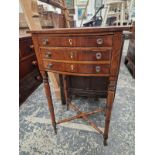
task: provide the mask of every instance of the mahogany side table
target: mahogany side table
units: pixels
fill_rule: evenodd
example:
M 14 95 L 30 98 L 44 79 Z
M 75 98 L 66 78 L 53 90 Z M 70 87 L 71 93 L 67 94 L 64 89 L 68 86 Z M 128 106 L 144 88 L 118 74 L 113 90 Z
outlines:
M 100 28 L 95 27 L 91 28 L 66 28 L 52 29 L 29 31 L 31 32 L 40 71 L 43 78 L 44 86 L 51 118 L 55 133 L 57 132 L 56 125 L 65 122 L 81 118 L 85 120 L 103 136 L 104 140 L 104 145 L 107 145 L 108 134 L 111 115 L 116 89 L 117 81 L 118 77 L 123 44 L 123 30 L 130 30 L 130 27 L 108 27 Z M 107 95 L 106 100 L 106 108 L 102 109 L 96 109 L 90 112 L 81 112 L 75 105 L 71 103 L 71 99 L 68 94 L 67 81 L 67 76 L 74 76 L 97 77 L 106 77 L 107 80 L 106 84 L 108 85 L 106 90 L 104 90 Z M 72 108 L 79 113 L 75 116 L 58 121 L 56 121 L 55 116 L 51 93 L 48 80 L 48 76 L 47 72 L 53 72 L 62 75 L 63 79 L 64 90 L 65 98 L 67 105 L 67 109 Z M 92 114 L 98 113 L 99 112 L 104 112 L 105 116 L 105 127 L 104 131 L 100 130 L 95 124 L 95 123 L 88 119 L 88 116 Z

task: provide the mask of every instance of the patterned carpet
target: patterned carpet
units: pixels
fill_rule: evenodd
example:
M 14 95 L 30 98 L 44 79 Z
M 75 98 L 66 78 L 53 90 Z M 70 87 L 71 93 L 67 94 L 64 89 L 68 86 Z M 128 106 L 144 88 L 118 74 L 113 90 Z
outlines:
M 119 77 L 112 115 L 109 134 L 108 144 L 107 148 L 103 146 L 103 140 L 102 136 L 95 131 L 95 130 L 82 120 L 75 120 L 71 122 L 62 124 L 57 126 L 59 134 L 55 135 L 51 124 L 47 103 L 42 83 L 37 89 L 24 103 L 20 108 L 19 115 L 20 118 L 19 123 L 20 127 L 19 132 L 19 151 L 20 155 L 135 155 L 135 145 L 134 136 L 135 128 L 134 124 L 135 112 L 135 106 L 134 91 L 135 85 L 134 80 L 131 76 L 124 64 L 124 57 L 126 53 L 128 46 L 128 41 L 126 41 L 124 46 L 122 59 Z M 94 101 L 89 99 L 81 98 L 76 98 L 72 101 L 76 104 L 82 108 L 79 109 L 83 110 L 88 111 L 97 107 L 103 107 L 105 102 L 102 98 L 98 101 Z M 56 100 L 55 94 L 53 95 L 55 111 L 56 111 L 56 119 L 58 120 L 75 114 L 75 112 L 71 110 L 66 112 L 66 106 L 62 106 L 60 100 Z M 96 122 L 99 127 L 104 127 L 104 117 L 102 113 L 91 116 L 90 118 Z

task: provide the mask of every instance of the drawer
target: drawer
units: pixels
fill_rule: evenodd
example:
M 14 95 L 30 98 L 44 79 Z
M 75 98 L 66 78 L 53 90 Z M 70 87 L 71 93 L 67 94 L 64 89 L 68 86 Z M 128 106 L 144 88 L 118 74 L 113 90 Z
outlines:
M 103 60 L 107 61 L 111 59 L 111 50 L 81 50 L 83 51 L 78 51 L 77 54 L 77 60 L 82 61 L 105 61 Z
M 79 64 L 73 63 L 75 64 L 69 63 L 53 62 L 48 61 L 44 61 L 44 65 L 45 69 L 50 70 L 64 72 L 84 74 L 109 74 L 109 71 L 110 65 L 96 64 Z
M 27 57 L 25 58 L 20 60 L 19 63 L 19 78 L 21 79 L 25 77 L 29 74 L 35 69 L 34 65 L 32 65 L 32 63 L 35 59 L 36 61 L 36 59 L 35 55 L 31 55 L 33 56 Z
M 77 64 L 66 63 L 58 62 L 44 61 L 44 65 L 45 69 L 50 70 L 64 72 L 71 72 L 71 73 L 75 72 L 76 73 L 78 68 L 77 65 Z
M 57 49 L 50 49 L 46 48 L 48 49 L 41 49 L 43 59 L 47 59 L 62 60 L 77 60 L 77 52 L 75 50 L 71 50 Z
M 25 57 L 30 55 L 30 54 L 34 53 L 34 49 L 32 48 L 33 42 L 32 44 L 32 39 L 30 38 L 23 38 L 25 39 L 21 39 L 19 42 L 19 45 L 21 57 Z
M 50 70 L 56 71 L 60 71 L 63 72 L 64 71 L 64 67 L 63 63 L 56 62 L 44 61 L 43 64 L 45 69 Z
M 79 64 L 78 67 L 78 71 L 79 73 L 92 74 L 109 74 L 109 67 L 111 66 L 107 65 L 93 65 L 95 64 L 91 65 L 87 64 L 81 64 L 83 65 Z
M 111 47 L 112 45 L 112 41 L 113 35 L 106 35 L 90 36 L 84 36 L 70 37 L 62 36 L 58 37 L 54 36 L 43 35 L 38 38 L 39 40 L 39 45 L 45 47 L 51 46 L 54 47 L 103 47 L 103 46 L 107 47 Z
M 83 50 L 71 49 L 43 49 L 41 50 L 42 52 L 42 57 L 45 59 L 63 60 L 68 60 L 85 61 L 101 61 L 105 60 L 106 61 L 110 60 L 111 56 L 111 50 L 107 49 L 103 50 L 90 50 L 84 49 L 86 50 L 82 49 Z

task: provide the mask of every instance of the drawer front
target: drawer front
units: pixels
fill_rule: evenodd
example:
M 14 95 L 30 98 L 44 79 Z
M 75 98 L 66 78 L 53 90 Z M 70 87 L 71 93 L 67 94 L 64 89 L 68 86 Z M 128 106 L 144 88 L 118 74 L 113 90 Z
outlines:
M 109 74 L 109 65 L 87 65 L 89 64 L 85 65 L 87 64 L 82 65 L 84 64 L 80 65 L 82 64 L 78 65 L 78 71 L 79 73 L 92 74 Z
M 110 60 L 111 56 L 111 50 L 70 50 L 66 49 L 68 50 L 60 49 L 43 49 L 41 50 L 42 52 L 42 57 L 45 59 L 63 60 L 69 60 L 73 61 L 71 60 L 84 61 L 99 61 Z
M 30 54 L 34 53 L 34 49 L 32 48 L 33 42 L 32 44 L 32 39 L 30 38 L 23 38 L 25 39 L 21 39 L 19 42 L 19 46 L 21 54 L 21 57 L 25 57 L 30 55 Z
M 64 66 L 64 71 L 67 72 L 74 73 L 78 73 L 78 65 L 76 64 L 65 63 Z
M 111 66 L 107 65 L 96 65 L 92 64 L 94 65 L 90 64 L 78 64 L 66 63 L 56 62 L 44 61 L 44 65 L 45 69 L 50 70 L 63 72 L 84 74 L 109 74 L 109 67 Z
M 103 50 L 105 51 L 101 50 L 103 51 L 99 50 L 94 50 L 90 51 L 92 50 L 89 50 L 85 51 L 79 51 L 77 55 L 77 60 L 82 61 L 102 61 L 106 60 L 106 61 L 111 59 L 111 50 Z
M 77 52 L 75 50 L 71 50 L 57 49 L 41 49 L 43 59 L 47 59 L 62 60 L 77 60 Z
M 59 71 L 63 72 L 64 71 L 64 67 L 63 63 L 53 62 L 48 61 L 44 61 L 43 64 L 45 69 L 50 70 Z
M 62 37 L 47 36 L 43 36 L 39 37 L 39 45 L 45 47 L 51 46 L 54 47 L 104 47 L 102 46 L 111 47 L 112 45 L 112 41 L 113 35 L 106 35 L 102 36 L 98 35 L 99 36 L 86 36 L 78 37 L 80 36 L 74 37 L 66 37 L 60 36 Z
M 32 57 L 28 57 L 25 59 L 21 59 L 19 62 L 19 78 L 21 79 L 25 77 L 33 71 L 36 67 L 35 68 L 33 64 L 32 66 L 32 63 L 35 59 L 36 61 L 36 59 L 35 55 L 30 56 Z

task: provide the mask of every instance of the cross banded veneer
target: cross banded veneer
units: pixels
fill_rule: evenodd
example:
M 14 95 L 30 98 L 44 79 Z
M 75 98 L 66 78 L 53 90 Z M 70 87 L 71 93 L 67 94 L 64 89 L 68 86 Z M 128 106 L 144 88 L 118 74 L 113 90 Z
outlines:
M 46 95 L 51 118 L 55 133 L 57 132 L 56 125 L 62 123 L 81 118 L 85 120 L 94 128 L 104 137 L 104 145 L 107 145 L 107 143 L 111 113 L 115 95 L 117 82 L 118 77 L 123 44 L 123 30 L 130 30 L 130 27 L 107 27 L 103 28 L 65 28 L 46 30 L 39 30 L 31 31 L 36 54 L 39 66 L 39 68 L 43 78 Z M 93 111 L 89 112 L 81 112 L 75 105 L 71 103 L 71 97 L 68 92 L 68 88 L 67 79 L 68 76 L 101 77 L 106 77 L 106 82 L 107 86 L 105 91 L 106 95 L 106 105 L 105 109 L 97 109 Z M 67 105 L 67 109 L 72 108 L 79 114 L 63 120 L 57 121 L 55 120 L 55 116 L 51 93 L 48 80 L 48 76 L 47 72 L 53 72 L 57 73 L 62 76 L 63 87 L 64 89 L 64 94 Z M 99 112 L 104 112 L 105 118 L 105 126 L 104 131 L 101 131 L 92 121 L 88 119 L 88 116 Z

